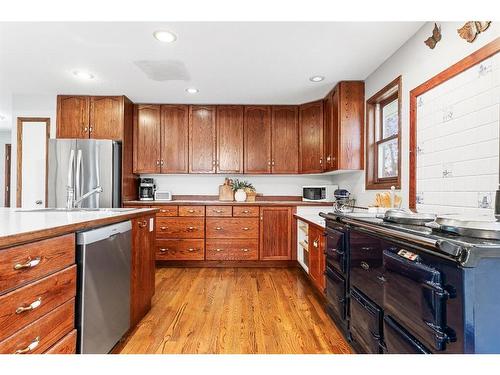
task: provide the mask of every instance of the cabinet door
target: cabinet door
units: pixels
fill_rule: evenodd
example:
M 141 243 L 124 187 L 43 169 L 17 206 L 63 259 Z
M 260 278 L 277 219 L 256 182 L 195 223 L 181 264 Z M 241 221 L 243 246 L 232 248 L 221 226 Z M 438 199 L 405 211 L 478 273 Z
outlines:
M 293 208 L 289 207 L 261 207 L 260 212 L 261 217 L 260 234 L 260 260 L 291 260 L 292 234 L 292 222 Z
M 244 143 L 244 166 L 245 173 L 257 173 L 264 174 L 271 173 L 271 110 L 270 106 L 245 106 L 244 123 L 245 142 Z
M 189 113 L 189 173 L 215 173 L 216 155 L 216 110 L 215 106 L 190 106 Z
M 339 131 L 338 154 L 338 169 L 347 169 L 352 170 L 364 168 L 364 81 L 348 81 L 339 83 L 339 98 L 338 102 L 339 120 Z
M 309 273 L 311 278 L 318 289 L 323 293 L 325 289 L 325 253 L 324 255 L 325 247 L 325 241 L 323 231 L 319 228 L 310 225 L 309 228 L 308 239 L 309 237 Z
M 272 109 L 272 164 L 272 173 L 298 173 L 298 106 L 273 106 Z
M 301 173 L 321 173 L 323 170 L 323 101 L 317 101 L 316 102 L 308 103 L 300 106 L 299 123 L 300 132 L 299 133 L 299 155 L 300 169 Z
M 107 96 L 94 96 L 90 98 L 90 120 L 89 127 L 90 137 L 94 139 L 102 139 L 123 140 L 124 115 L 124 100 L 122 96 L 109 97 Z
M 184 105 L 161 105 L 161 156 L 160 161 L 162 173 L 188 173 L 188 154 L 189 134 L 188 130 L 189 126 L 189 107 Z
M 160 121 L 160 105 L 136 105 L 134 113 L 135 122 L 134 133 L 134 173 L 160 173 L 160 136 L 161 132 Z
M 217 106 L 217 173 L 243 173 L 243 106 Z
M 155 271 L 155 247 L 154 228 L 150 232 L 150 220 L 154 220 L 154 216 L 146 216 L 132 220 L 132 253 L 131 276 L 131 310 L 130 314 L 131 322 L 131 327 L 135 326 L 146 314 L 149 310 L 151 306 L 151 299 L 154 294 L 155 285 L 154 281 Z
M 59 95 L 57 98 L 57 138 L 89 138 L 89 97 L 85 96 L 67 96 Z
M 324 98 L 324 154 L 323 158 L 325 171 L 331 171 L 336 169 L 336 151 L 335 142 L 338 142 L 338 102 L 338 95 L 335 88 Z

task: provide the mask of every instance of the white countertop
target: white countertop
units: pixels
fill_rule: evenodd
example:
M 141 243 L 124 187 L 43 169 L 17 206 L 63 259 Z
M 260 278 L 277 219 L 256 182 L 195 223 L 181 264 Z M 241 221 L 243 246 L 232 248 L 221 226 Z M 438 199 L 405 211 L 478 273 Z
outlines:
M 125 220 L 129 219 L 131 215 L 136 215 L 142 213 L 146 213 L 152 210 L 147 208 L 142 209 L 113 209 L 113 211 L 62 211 L 58 212 L 41 210 L 38 212 L 28 211 L 17 208 L 0 208 L 0 243 L 8 237 L 17 236 L 66 227 L 73 227 L 80 224 L 86 228 L 107 225 L 108 219 L 114 218 L 118 222 L 121 216 Z
M 318 215 L 312 215 L 296 214 L 297 218 L 299 219 L 303 219 L 313 223 L 323 228 L 327 227 L 326 226 L 326 222 L 324 218 L 323 218 Z

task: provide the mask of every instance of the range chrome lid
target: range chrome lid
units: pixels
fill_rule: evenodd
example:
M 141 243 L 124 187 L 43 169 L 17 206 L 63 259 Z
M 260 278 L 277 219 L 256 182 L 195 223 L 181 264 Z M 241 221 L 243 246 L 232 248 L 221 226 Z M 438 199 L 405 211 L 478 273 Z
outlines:
M 447 232 L 455 233 L 464 236 L 486 239 L 493 239 L 500 240 L 500 222 L 496 221 L 494 216 L 487 215 L 483 216 L 468 217 L 460 215 L 443 215 L 436 218 L 436 220 L 428 225 L 431 228 Z
M 398 224 L 419 225 L 421 226 L 426 224 L 426 223 L 434 221 L 437 215 L 426 213 L 415 213 L 409 210 L 405 209 L 394 209 L 396 208 L 387 210 L 383 216 L 380 216 L 384 221 L 398 223 Z

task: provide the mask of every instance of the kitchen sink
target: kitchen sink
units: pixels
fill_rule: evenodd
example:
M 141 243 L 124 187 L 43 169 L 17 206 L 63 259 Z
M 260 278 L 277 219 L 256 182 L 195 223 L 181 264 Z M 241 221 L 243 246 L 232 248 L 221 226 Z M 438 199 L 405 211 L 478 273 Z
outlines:
M 38 209 L 19 209 L 15 212 L 38 212 L 42 213 L 53 212 L 111 212 L 113 213 L 126 212 L 134 210 L 134 208 L 73 208 L 69 209 L 65 208 L 42 208 Z

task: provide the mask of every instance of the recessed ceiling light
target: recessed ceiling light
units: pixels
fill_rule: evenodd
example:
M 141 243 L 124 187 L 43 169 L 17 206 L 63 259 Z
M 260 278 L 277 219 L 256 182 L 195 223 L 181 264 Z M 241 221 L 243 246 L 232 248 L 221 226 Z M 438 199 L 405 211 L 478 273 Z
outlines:
M 158 40 L 162 42 L 168 43 L 172 43 L 173 42 L 177 39 L 176 35 L 169 31 L 159 30 L 161 31 L 155 31 L 153 34 L 154 37 Z
M 187 88 L 185 91 L 190 94 L 195 94 L 199 92 L 199 90 L 195 88 Z
M 325 78 L 324 76 L 316 75 L 309 78 L 309 80 L 313 82 L 320 82 L 324 80 Z
M 77 77 L 81 79 L 88 80 L 93 79 L 94 77 L 94 75 L 88 72 L 84 71 L 77 71 L 79 70 L 73 72 L 73 74 Z

